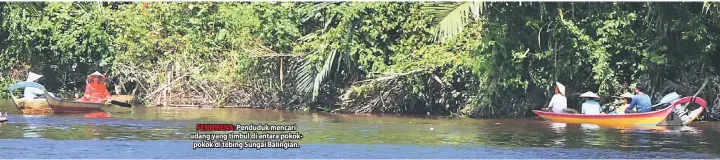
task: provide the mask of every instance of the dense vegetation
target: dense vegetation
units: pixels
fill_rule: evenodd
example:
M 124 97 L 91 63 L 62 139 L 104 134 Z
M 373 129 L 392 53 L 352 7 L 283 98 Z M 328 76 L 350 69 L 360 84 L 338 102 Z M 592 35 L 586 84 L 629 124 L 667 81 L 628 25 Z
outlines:
M 0 3 L 0 67 L 2 86 L 24 79 L 29 70 L 46 76 L 40 81 L 50 90 L 72 98 L 82 89 L 85 76 L 95 71 L 108 72 L 111 89 L 119 94 L 133 94 L 147 103 L 170 106 L 176 105 L 248 106 L 266 108 L 299 109 L 363 113 L 426 113 L 480 117 L 513 117 L 532 116 L 530 110 L 544 107 L 551 98 L 554 81 L 567 85 L 571 107 L 579 106 L 578 93 L 593 91 L 603 96 L 603 104 L 637 84 L 649 86 L 653 100 L 673 91 L 685 96 L 695 94 L 705 80 L 709 80 L 708 87 L 698 95 L 712 102 L 703 119 L 720 119 L 720 78 L 717 70 L 719 57 L 720 9 L 715 3 L 480 3 L 474 2 L 452 3 L 353 2 L 281 3 L 208 3 L 114 2 L 94 3 Z

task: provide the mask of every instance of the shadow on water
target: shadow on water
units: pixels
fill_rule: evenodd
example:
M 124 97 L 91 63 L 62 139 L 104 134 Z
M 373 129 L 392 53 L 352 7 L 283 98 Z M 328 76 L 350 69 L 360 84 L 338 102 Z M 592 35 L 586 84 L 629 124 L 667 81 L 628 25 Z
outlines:
M 572 148 L 588 148 L 638 152 L 646 151 L 661 152 L 689 152 L 713 154 L 720 153 L 720 123 L 710 122 L 697 122 L 687 127 L 637 127 L 625 128 L 556 123 L 534 119 L 485 119 L 360 115 L 321 113 L 295 112 L 272 110 L 229 108 L 169 108 L 137 107 L 112 110 L 112 118 L 85 118 L 79 114 L 63 115 L 33 116 L 18 115 L 12 105 L 1 105 L 0 112 L 10 112 L 9 123 L 0 124 L 0 139 L 40 139 L 63 140 L 188 140 L 189 135 L 195 133 L 195 123 L 222 123 L 245 124 L 253 123 L 284 124 L 298 124 L 298 131 L 306 137 L 298 142 L 305 144 L 394 145 L 443 146 L 484 146 L 507 147 Z

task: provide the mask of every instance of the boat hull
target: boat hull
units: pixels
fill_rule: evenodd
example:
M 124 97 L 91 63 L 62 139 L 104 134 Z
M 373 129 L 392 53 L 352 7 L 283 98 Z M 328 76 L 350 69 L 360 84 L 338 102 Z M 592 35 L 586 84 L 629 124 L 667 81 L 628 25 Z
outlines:
M 643 125 L 656 125 L 665 119 L 672 111 L 672 107 L 669 107 L 662 110 L 652 112 L 644 113 L 634 113 L 618 115 L 608 114 L 595 115 L 577 114 L 557 113 L 549 112 L 545 112 L 537 110 L 533 110 L 534 113 L 538 115 L 544 119 L 549 120 L 555 122 L 566 123 L 589 124 L 593 124 L 611 126 L 620 126 Z
M 111 106 L 110 104 L 98 103 L 83 102 L 77 101 L 69 101 L 63 100 L 59 98 L 46 93 L 47 98 L 46 98 L 49 105 L 52 109 L 54 113 L 58 114 L 59 113 L 85 113 L 90 112 L 103 111 L 103 108 Z
M 52 110 L 49 105 L 46 99 L 14 99 L 15 103 L 20 110 L 21 114 L 32 115 L 44 115 L 51 114 Z
M 102 108 L 86 107 L 80 107 L 74 106 L 68 105 L 70 106 L 56 105 L 51 105 L 52 111 L 57 114 L 60 113 L 79 113 L 98 112 L 103 111 Z
M 685 97 L 673 103 L 673 104 L 666 108 L 656 111 L 644 113 L 640 113 L 612 114 L 589 115 L 583 114 L 573 114 L 561 113 L 545 112 L 537 110 L 533 110 L 533 112 L 543 118 L 554 122 L 584 124 L 593 124 L 611 126 L 656 126 L 665 120 L 674 110 L 676 106 L 689 102 L 692 97 Z M 705 101 L 701 98 L 695 96 L 695 103 L 704 106 L 706 105 Z M 690 117 L 693 121 L 698 116 Z
M 675 106 L 672 113 L 668 115 L 666 119 L 659 124 L 665 126 L 681 126 L 688 125 L 698 118 L 707 107 L 707 102 L 703 99 L 698 97 L 692 98 L 694 97 L 684 97 L 684 98 L 674 101 L 672 105 Z M 698 104 L 698 107 L 693 109 L 688 105 L 692 103 Z
M 19 107 L 24 108 L 49 108 L 49 106 L 45 98 L 41 99 L 15 99 L 15 103 L 19 105 Z

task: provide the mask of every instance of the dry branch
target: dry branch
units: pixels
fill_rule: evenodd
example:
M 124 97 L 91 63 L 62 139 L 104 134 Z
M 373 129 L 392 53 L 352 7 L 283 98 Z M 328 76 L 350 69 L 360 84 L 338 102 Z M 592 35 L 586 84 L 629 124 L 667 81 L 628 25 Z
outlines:
M 704 89 L 707 84 L 708 80 L 706 77 L 705 80 L 703 84 L 700 88 L 693 96 L 694 97 L 695 97 Z
M 394 74 L 389 76 L 380 77 L 371 79 L 368 79 L 360 81 L 355 82 L 354 85 L 360 84 L 368 82 L 373 82 L 389 80 L 402 77 L 409 75 L 416 74 L 428 70 L 426 69 L 419 69 L 410 72 L 398 74 Z
M 273 57 L 302 57 L 306 55 L 296 54 L 265 54 L 267 55 L 251 56 L 251 58 L 256 58 Z
M 191 73 L 187 73 L 182 76 L 176 78 L 168 84 L 167 84 L 164 86 L 159 88 L 147 95 L 143 98 L 141 99 L 144 100 L 148 98 L 161 91 L 164 91 L 166 87 L 167 88 L 171 86 L 178 81 L 183 78 L 189 75 Z

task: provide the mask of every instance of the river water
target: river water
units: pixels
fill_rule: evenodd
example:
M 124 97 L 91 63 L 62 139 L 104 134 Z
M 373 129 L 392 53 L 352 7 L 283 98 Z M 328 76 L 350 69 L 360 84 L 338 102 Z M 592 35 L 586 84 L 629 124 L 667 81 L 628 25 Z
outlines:
M 535 119 L 484 119 L 366 115 L 354 115 L 232 108 L 159 108 L 143 107 L 112 109 L 110 118 L 84 118 L 82 114 L 76 115 L 26 116 L 18 115 L 16 110 L 6 103 L 0 106 L 0 112 L 10 112 L 9 122 L 0 125 L 0 155 L 4 158 L 573 158 L 720 158 L 720 122 L 697 122 L 685 127 L 664 127 L 624 128 L 556 123 Z M 298 141 L 300 148 L 265 148 L 261 149 L 249 148 L 201 148 L 193 149 L 193 143 L 200 140 L 189 140 L 190 135 L 195 133 L 197 123 L 222 123 L 239 124 L 258 123 L 295 125 L 304 138 Z

